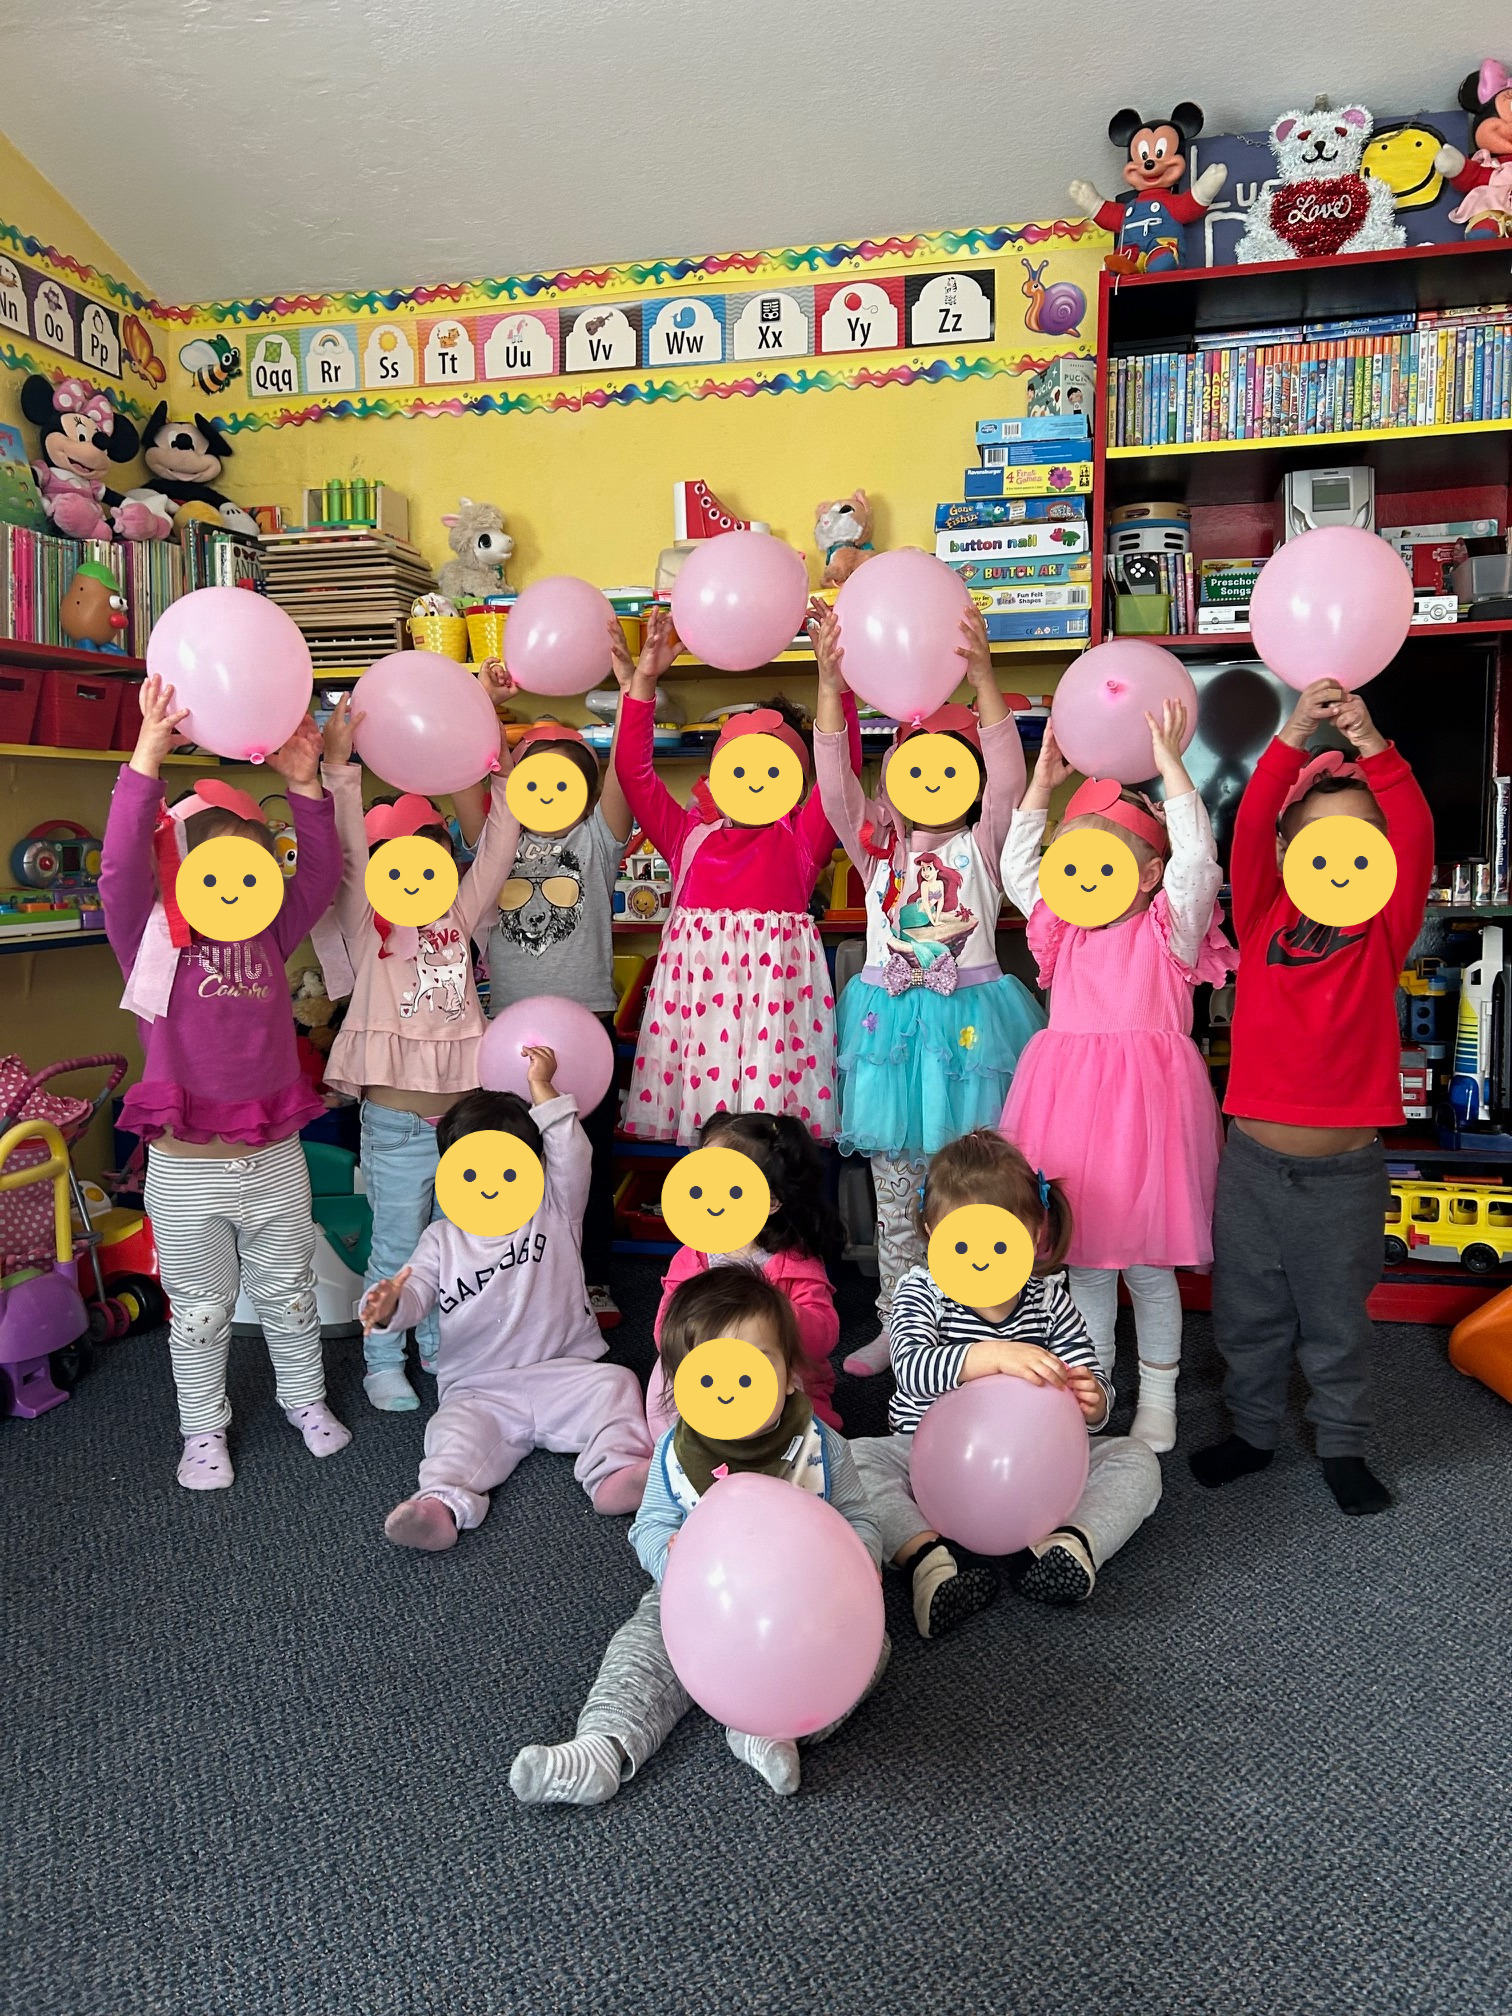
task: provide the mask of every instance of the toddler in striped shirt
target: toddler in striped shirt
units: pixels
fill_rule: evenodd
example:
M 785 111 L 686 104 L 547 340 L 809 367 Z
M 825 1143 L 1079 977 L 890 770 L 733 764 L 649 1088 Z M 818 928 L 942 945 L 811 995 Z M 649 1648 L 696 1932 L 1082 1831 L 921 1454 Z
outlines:
M 1071 1213 L 1058 1184 L 1046 1181 L 1000 1134 L 984 1129 L 966 1134 L 933 1156 L 923 1189 L 920 1213 L 925 1239 L 948 1213 L 965 1205 L 988 1204 L 1006 1209 L 1025 1226 L 1036 1246 L 1037 1268 L 1013 1302 L 975 1309 L 944 1296 L 926 1268 L 913 1268 L 897 1286 L 889 1324 L 896 1389 L 889 1410 L 889 1436 L 852 1441 L 851 1449 L 881 1528 L 884 1559 L 910 1576 L 915 1621 L 922 1637 L 940 1637 L 994 1600 L 999 1578 L 990 1564 L 965 1557 L 928 1525 L 909 1491 L 909 1465 L 914 1433 L 932 1401 L 961 1383 L 997 1373 L 1069 1389 L 1094 1435 L 1107 1421 L 1114 1395 L 1059 1267 L 1072 1235 Z M 1064 1526 L 1005 1564 L 1013 1588 L 1033 1600 L 1061 1605 L 1090 1597 L 1100 1568 L 1154 1510 L 1162 1491 L 1159 1461 L 1143 1443 L 1121 1438 L 1092 1442 L 1087 1488 Z

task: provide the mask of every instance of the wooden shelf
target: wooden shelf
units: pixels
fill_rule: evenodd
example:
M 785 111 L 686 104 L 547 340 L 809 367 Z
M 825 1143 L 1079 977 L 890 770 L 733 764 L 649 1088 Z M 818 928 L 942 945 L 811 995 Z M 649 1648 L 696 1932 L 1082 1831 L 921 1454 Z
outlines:
M 146 661 L 113 653 L 93 653 L 72 648 L 0 638 L 0 663 L 35 668 L 143 676 L 146 671 Z
M 1147 641 L 1171 650 L 1212 650 L 1223 652 L 1235 646 L 1252 649 L 1253 643 L 1252 633 L 1246 630 L 1219 633 L 1141 634 L 1130 641 Z M 1487 639 L 1512 633 L 1512 621 L 1493 621 L 1446 624 L 1414 624 L 1408 629 L 1409 640 Z
M 1417 427 L 1365 429 L 1299 435 L 1177 443 L 1153 443 L 1108 448 L 1106 458 L 1109 462 L 1147 459 L 1154 456 L 1177 457 L 1275 451 L 1293 452 L 1300 446 L 1320 448 L 1405 440 L 1419 441 L 1512 432 L 1512 420 L 1487 420 L 1472 422 Z
M 132 751 L 53 747 L 41 745 L 0 744 L 0 758 L 23 758 L 83 762 L 105 762 L 119 765 L 130 760 Z M 224 767 L 218 757 L 206 754 L 170 754 L 162 760 L 168 765 L 195 767 L 200 769 Z

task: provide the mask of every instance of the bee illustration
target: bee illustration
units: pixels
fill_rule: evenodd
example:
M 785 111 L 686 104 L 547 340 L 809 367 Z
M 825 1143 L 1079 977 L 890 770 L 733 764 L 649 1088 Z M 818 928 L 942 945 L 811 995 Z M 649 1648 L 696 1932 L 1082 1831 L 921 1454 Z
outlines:
M 127 314 L 122 318 L 121 331 L 122 348 L 128 368 L 150 385 L 161 386 L 166 380 L 166 371 L 162 361 L 157 357 L 150 335 L 136 315 Z
M 224 391 L 242 372 L 241 352 L 223 336 L 217 335 L 210 338 L 197 338 L 184 345 L 179 352 L 179 361 L 182 367 L 191 373 L 202 391 L 208 394 Z

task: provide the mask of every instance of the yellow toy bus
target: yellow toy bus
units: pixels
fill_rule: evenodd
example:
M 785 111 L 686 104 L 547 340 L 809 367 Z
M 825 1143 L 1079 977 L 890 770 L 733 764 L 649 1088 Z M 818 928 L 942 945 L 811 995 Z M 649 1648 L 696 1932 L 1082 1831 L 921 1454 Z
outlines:
M 1389 1266 L 1409 1258 L 1464 1265 L 1472 1273 L 1485 1273 L 1512 1259 L 1512 1187 L 1488 1182 L 1438 1182 L 1403 1179 L 1392 1181 L 1385 1223 L 1384 1259 Z

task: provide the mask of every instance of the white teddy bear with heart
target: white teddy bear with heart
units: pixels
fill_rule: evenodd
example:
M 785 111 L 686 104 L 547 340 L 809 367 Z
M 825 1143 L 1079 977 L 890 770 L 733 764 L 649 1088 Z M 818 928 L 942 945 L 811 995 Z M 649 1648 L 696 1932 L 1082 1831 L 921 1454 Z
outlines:
M 1286 112 L 1270 127 L 1270 143 L 1280 172 L 1280 186 L 1267 183 L 1248 212 L 1247 228 L 1235 251 L 1239 263 L 1332 257 L 1337 254 L 1400 248 L 1406 241 L 1406 229 L 1395 222 L 1395 196 L 1388 184 L 1360 170 L 1364 148 L 1373 130 L 1373 117 L 1364 107 L 1351 105 L 1336 111 Z

